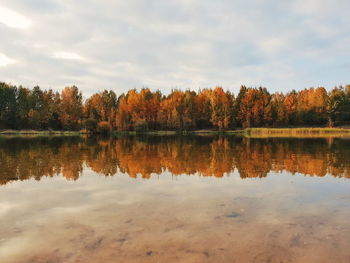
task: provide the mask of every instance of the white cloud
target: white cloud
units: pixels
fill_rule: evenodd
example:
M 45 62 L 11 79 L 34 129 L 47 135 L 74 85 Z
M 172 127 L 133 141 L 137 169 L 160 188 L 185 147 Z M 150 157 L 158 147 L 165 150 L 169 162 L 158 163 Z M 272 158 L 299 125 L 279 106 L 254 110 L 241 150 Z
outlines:
M 262 41 L 260 45 L 260 48 L 261 46 L 263 52 L 265 52 L 269 54 L 278 52 L 285 47 L 288 46 L 287 39 L 280 36 L 281 37 L 274 37 L 268 38 Z
M 10 27 L 16 28 L 19 29 L 26 29 L 30 27 L 32 23 L 31 22 L 31 21 L 24 16 L 7 8 L 3 7 L 0 6 L 0 23 L 2 23 Z
M 84 58 L 78 54 L 73 52 L 59 51 L 57 51 L 53 53 L 53 57 L 59 59 L 76 60 L 84 60 Z
M 43 88 L 61 89 L 66 85 L 77 85 L 87 97 L 98 89 L 113 89 L 119 94 L 131 88 L 139 88 L 146 86 L 167 93 L 174 87 L 196 89 L 220 85 L 237 93 L 241 84 L 249 86 L 262 85 L 273 91 L 285 91 L 319 85 L 330 87 L 348 82 L 348 68 L 340 66 L 347 64 L 350 59 L 350 52 L 348 48 L 350 41 L 350 0 L 327 0 L 321 4 L 316 0 L 293 0 L 289 1 L 271 0 L 239 0 L 235 1 L 225 0 L 184 0 L 174 1 L 152 0 L 145 1 L 133 0 L 124 1 L 120 0 L 110 1 L 88 0 L 82 5 L 80 1 L 42 0 L 1 0 L 1 4 L 21 15 L 32 22 L 36 26 L 22 26 L 25 30 L 13 30 L 6 26 L 0 26 L 0 51 L 7 56 L 0 61 L 21 61 L 8 67 L 2 67 L 0 71 L 0 80 L 27 86 L 38 84 Z M 12 24 L 20 22 L 11 15 L 7 25 L 12 18 Z M 4 17 L 0 13 L 0 22 L 4 23 Z
M 1 66 L 3 67 L 8 65 L 11 64 L 15 63 L 15 60 L 14 60 L 10 58 L 4 54 L 0 53 L 0 68 Z

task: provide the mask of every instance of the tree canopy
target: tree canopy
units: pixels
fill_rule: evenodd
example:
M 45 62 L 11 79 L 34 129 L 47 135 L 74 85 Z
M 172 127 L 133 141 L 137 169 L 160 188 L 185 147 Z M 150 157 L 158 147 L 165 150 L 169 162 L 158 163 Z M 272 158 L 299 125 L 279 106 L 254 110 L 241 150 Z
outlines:
M 216 129 L 220 130 L 251 127 L 331 126 L 344 125 L 350 124 L 350 85 L 335 87 L 329 91 L 322 87 L 305 89 L 298 91 L 294 90 L 285 94 L 279 92 L 271 93 L 265 88 L 261 87 L 257 88 L 241 86 L 240 90 L 236 97 L 232 92 L 219 87 L 212 89 L 202 89 L 197 92 L 189 90 L 184 91 L 177 89 L 171 91 L 169 95 L 164 95 L 158 90 L 154 92 L 147 88 L 139 90 L 133 89 L 118 96 L 113 90 L 95 93 L 84 101 L 82 93 L 76 86 L 66 87 L 59 93 L 52 90 L 42 90 L 38 85 L 31 89 L 4 83 L 0 83 L 0 129 L 40 129 L 73 130 L 86 129 L 90 131 L 107 132 L 113 130 L 133 130 L 137 131 L 154 130 L 177 130 Z

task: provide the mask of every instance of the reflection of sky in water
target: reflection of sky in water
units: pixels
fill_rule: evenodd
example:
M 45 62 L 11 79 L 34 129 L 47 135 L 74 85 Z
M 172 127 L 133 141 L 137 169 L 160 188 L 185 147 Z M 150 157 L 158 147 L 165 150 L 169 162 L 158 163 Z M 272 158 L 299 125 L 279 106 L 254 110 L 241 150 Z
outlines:
M 250 178 L 242 180 L 237 169 L 221 178 L 185 174 L 174 176 L 165 169 L 160 175 L 152 174 L 150 179 L 130 178 L 127 173 L 118 172 L 113 176 L 104 176 L 94 171 L 88 165 L 83 165 L 78 181 L 67 180 L 60 174 L 51 178 L 43 177 L 38 181 L 31 179 L 20 181 L 13 181 L 0 187 L 0 254 L 1 262 L 77 262 L 115 262 L 116 258 L 126 262 L 229 262 L 233 258 L 240 262 L 253 262 L 257 259 L 274 262 L 289 260 L 293 262 L 319 262 L 332 258 L 332 262 L 342 262 L 349 258 L 350 224 L 348 219 L 350 215 L 350 180 L 343 178 L 336 178 L 332 176 L 317 177 L 305 176 L 299 173 L 293 174 L 287 171 L 277 172 L 270 171 L 265 178 Z
M 288 173 L 277 174 L 271 173 L 267 178 L 261 179 L 241 180 L 237 172 L 223 178 L 191 176 L 184 175 L 175 177 L 167 173 L 149 180 L 135 180 L 125 176 L 103 177 L 86 168 L 82 177 L 77 181 L 67 181 L 62 177 L 44 178 L 39 182 L 33 180 L 19 181 L 3 186 L 0 191 L 1 223 L 0 231 L 2 238 L 0 244 L 0 255 L 9 262 L 16 262 L 16 255 L 28 259 L 37 254 L 42 257 L 48 257 L 42 250 L 51 255 L 56 247 L 60 247 L 64 251 L 69 251 L 77 256 L 86 252 L 90 248 L 85 248 L 81 251 L 74 251 L 74 246 L 81 247 L 80 241 L 73 238 L 90 231 L 92 240 L 100 232 L 105 240 L 110 235 L 114 235 L 114 229 L 128 232 L 127 228 L 121 229 L 118 225 L 129 220 L 138 221 L 137 225 L 130 228 L 135 243 L 142 249 L 143 238 L 141 233 L 149 232 L 150 238 L 148 242 L 152 245 L 153 234 L 161 236 L 174 227 L 181 226 L 184 237 L 195 229 L 204 231 L 201 235 L 205 235 L 206 231 L 215 231 L 218 236 L 226 234 L 222 226 L 235 229 L 235 225 L 259 236 L 265 231 L 257 226 L 264 225 L 279 227 L 286 224 L 299 225 L 301 220 L 306 226 L 300 226 L 303 231 L 321 219 L 329 234 L 339 230 L 349 230 L 349 224 L 341 224 L 342 228 L 337 230 L 338 225 L 349 216 L 350 184 L 346 179 L 335 179 L 331 177 L 318 178 L 299 176 L 293 176 Z M 291 230 L 281 229 L 280 235 L 289 235 Z M 152 230 L 155 225 L 163 226 L 162 232 Z M 108 252 L 110 248 L 101 246 L 100 250 Z M 71 240 L 67 248 L 66 239 Z M 214 225 L 217 220 L 218 227 Z

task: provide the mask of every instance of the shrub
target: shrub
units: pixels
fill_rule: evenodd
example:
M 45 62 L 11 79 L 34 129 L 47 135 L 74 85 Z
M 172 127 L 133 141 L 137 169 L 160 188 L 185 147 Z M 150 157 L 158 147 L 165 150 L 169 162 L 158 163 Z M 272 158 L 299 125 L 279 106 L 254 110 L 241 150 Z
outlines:
M 85 127 L 87 131 L 92 132 L 96 132 L 97 128 L 97 121 L 94 119 L 87 119 L 85 122 Z
M 138 121 L 135 123 L 134 130 L 137 132 L 141 132 L 148 131 L 148 123 L 146 122 L 147 121 L 142 120 Z
M 101 133 L 109 133 L 111 130 L 111 125 L 106 121 L 102 121 L 98 123 L 98 132 Z

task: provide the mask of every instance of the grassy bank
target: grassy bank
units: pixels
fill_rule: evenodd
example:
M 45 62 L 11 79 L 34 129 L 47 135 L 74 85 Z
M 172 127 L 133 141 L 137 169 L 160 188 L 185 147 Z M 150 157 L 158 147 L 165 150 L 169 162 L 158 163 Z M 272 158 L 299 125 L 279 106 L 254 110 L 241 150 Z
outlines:
M 244 130 L 244 135 L 248 137 L 320 137 L 341 136 L 350 136 L 350 128 L 325 128 L 321 127 L 317 128 L 311 128 L 307 127 L 305 128 L 248 128 Z

